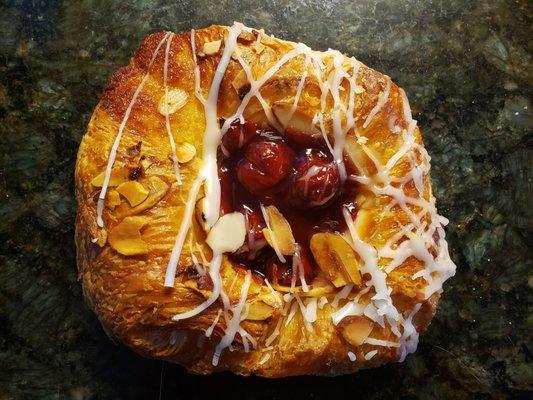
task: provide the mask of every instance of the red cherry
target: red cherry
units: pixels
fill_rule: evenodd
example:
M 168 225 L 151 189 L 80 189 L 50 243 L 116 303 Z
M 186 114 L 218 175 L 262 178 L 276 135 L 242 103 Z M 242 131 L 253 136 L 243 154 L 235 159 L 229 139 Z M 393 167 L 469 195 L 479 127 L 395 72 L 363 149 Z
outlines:
M 253 194 L 258 194 L 274 186 L 282 180 L 288 175 L 294 155 L 291 149 L 286 145 L 280 142 L 270 141 L 260 141 L 249 144 L 246 149 L 244 159 L 239 162 L 238 167 L 237 176 L 239 180 L 248 191 Z
M 288 201 L 293 207 L 300 208 L 309 208 L 323 205 L 336 195 L 340 188 L 341 183 L 338 168 L 324 152 L 314 149 L 307 149 L 300 155 L 295 164 L 295 171 L 292 177 L 291 185 L 288 190 Z
M 259 211 L 252 210 L 245 206 L 245 215 L 247 219 L 248 235 L 247 240 L 251 236 L 252 240 L 256 241 L 264 239 L 264 235 L 262 231 L 266 226 L 262 213 L 258 212 Z
M 258 133 L 258 129 L 257 125 L 252 122 L 246 120 L 244 124 L 242 124 L 239 119 L 235 119 L 231 124 L 228 130 L 224 135 L 221 142 L 221 146 L 223 150 L 227 155 L 231 154 L 240 149 L 250 142 L 253 137 Z

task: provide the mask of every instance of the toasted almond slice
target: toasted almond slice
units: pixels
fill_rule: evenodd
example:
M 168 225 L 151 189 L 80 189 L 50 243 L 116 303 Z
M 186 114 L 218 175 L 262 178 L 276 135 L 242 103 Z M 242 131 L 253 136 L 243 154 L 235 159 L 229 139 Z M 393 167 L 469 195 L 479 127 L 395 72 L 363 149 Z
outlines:
M 123 183 L 117 187 L 116 191 L 125 197 L 128 201 L 132 207 L 134 207 L 143 202 L 148 196 L 149 192 L 140 182 L 136 181 L 128 181 Z
M 149 250 L 147 243 L 142 240 L 140 230 L 143 227 L 149 222 L 149 218 L 138 216 L 124 218 L 121 222 L 110 231 L 108 239 L 111 247 L 121 254 L 129 256 L 130 255 L 135 255 L 146 254 Z
M 274 248 L 277 246 L 282 255 L 292 255 L 296 250 L 296 242 L 294 238 L 290 224 L 275 206 L 268 206 L 264 208 L 269 221 L 270 229 L 264 228 L 262 231 L 268 244 Z
M 363 87 L 359 85 L 355 85 L 354 89 L 354 93 L 359 94 L 364 93 L 365 91 Z
M 157 176 L 151 176 L 148 180 L 143 181 L 145 187 L 147 187 L 149 191 L 148 197 L 141 203 L 134 207 L 129 206 L 127 203 L 122 203 L 120 207 L 117 207 L 115 218 L 119 219 L 125 216 L 134 215 L 152 207 L 163 198 L 168 191 L 169 187 L 167 183 Z
M 207 237 L 206 242 L 211 248 L 213 252 L 221 254 L 227 252 L 233 252 L 239 249 L 244 243 L 246 233 L 245 220 L 244 215 L 238 212 L 222 215 L 211 229 Z
M 237 94 L 240 99 L 243 99 L 250 89 L 251 86 L 249 80 L 248 82 L 247 76 L 244 70 L 241 70 L 235 77 L 232 82 L 232 85 Z
M 272 110 L 278 121 L 284 128 L 287 131 L 291 133 L 301 133 L 315 136 L 319 136 L 321 133 L 313 123 L 313 115 L 302 107 L 296 107 L 293 113 L 292 108 L 293 104 L 285 102 L 277 102 L 272 105 Z
M 373 328 L 373 322 L 367 318 L 363 316 L 357 316 L 353 317 L 349 317 L 342 321 L 340 325 L 343 337 L 351 344 L 357 346 L 361 345 L 364 341 L 370 334 Z
M 313 234 L 310 243 L 310 248 L 317 263 L 321 269 L 331 282 L 337 287 L 343 286 L 350 282 L 357 284 L 361 284 L 361 276 L 359 270 L 359 261 L 356 254 L 348 243 L 338 234 L 327 232 Z
M 236 40 L 240 43 L 246 43 L 244 44 L 250 43 L 256 40 L 256 36 L 252 33 L 248 31 L 243 30 L 239 35 Z
M 115 187 L 119 185 L 124 182 L 129 180 L 129 172 L 128 168 L 124 167 L 117 167 L 111 171 L 110 179 L 108 186 L 111 187 Z M 105 171 L 104 171 L 91 180 L 91 184 L 96 187 L 102 187 L 105 175 Z
M 259 321 L 264 320 L 268 318 L 273 314 L 274 310 L 271 306 L 267 304 L 262 301 L 255 301 L 249 305 L 248 312 L 246 316 L 246 320 Z
M 158 112 L 163 115 L 169 115 L 174 113 L 184 106 L 186 104 L 188 97 L 187 92 L 177 88 L 168 90 L 167 93 L 162 95 L 159 101 L 158 106 Z
M 120 195 L 116 190 L 111 190 L 107 192 L 106 205 L 109 209 L 114 210 L 116 206 L 120 205 L 121 204 L 121 200 Z
M 186 142 L 183 142 L 176 145 L 176 153 L 177 159 L 179 163 L 186 163 L 192 160 L 196 154 L 196 150 L 195 146 L 191 144 Z
M 151 167 L 154 162 L 151 158 L 147 157 L 140 159 L 140 164 L 144 171 L 146 171 Z
M 252 48 L 255 52 L 258 56 L 259 55 L 264 51 L 265 47 L 262 43 L 258 42 L 255 42 L 252 46 Z
M 206 56 L 216 54 L 219 52 L 221 45 L 222 41 L 220 40 L 214 40 L 216 41 L 212 41 L 204 43 L 202 53 Z

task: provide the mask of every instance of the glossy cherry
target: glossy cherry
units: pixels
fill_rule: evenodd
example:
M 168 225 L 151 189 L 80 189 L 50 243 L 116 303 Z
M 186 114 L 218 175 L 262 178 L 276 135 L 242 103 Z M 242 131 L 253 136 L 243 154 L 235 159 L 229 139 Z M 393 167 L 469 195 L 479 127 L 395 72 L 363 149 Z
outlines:
M 222 140 L 221 146 L 223 151 L 227 156 L 242 148 L 252 140 L 254 136 L 258 133 L 258 129 L 257 125 L 252 122 L 248 121 L 241 123 L 239 119 L 235 119 L 231 124 L 227 132 L 223 135 Z
M 245 240 L 252 240 L 256 241 L 264 239 L 264 235 L 262 231 L 266 226 L 262 213 L 245 206 L 245 211 L 244 211 L 247 222 L 247 226 L 248 230 L 247 239 Z
M 338 193 L 341 185 L 340 175 L 337 167 L 326 153 L 320 150 L 314 149 L 307 149 L 299 154 L 298 158 L 294 165 L 294 171 L 288 191 L 288 201 L 294 207 L 302 209 L 321 206 L 326 203 Z
M 238 163 L 237 174 L 238 179 L 247 190 L 253 194 L 259 194 L 281 182 L 289 173 L 291 169 L 291 165 L 294 158 L 294 153 L 287 145 L 281 142 L 273 141 L 257 141 L 249 144 L 245 151 L 244 158 Z

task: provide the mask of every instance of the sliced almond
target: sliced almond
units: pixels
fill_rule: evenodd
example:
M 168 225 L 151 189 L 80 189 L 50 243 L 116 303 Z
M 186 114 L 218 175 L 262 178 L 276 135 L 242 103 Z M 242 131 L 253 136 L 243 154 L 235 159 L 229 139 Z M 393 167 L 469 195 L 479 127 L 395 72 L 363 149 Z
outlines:
M 294 238 L 290 224 L 274 205 L 265 207 L 265 212 L 268 218 L 270 229 L 265 227 L 262 231 L 268 244 L 273 248 L 277 246 L 282 255 L 292 255 L 296 250 L 296 242 Z
M 132 207 L 134 207 L 143 202 L 147 197 L 150 191 L 144 187 L 140 182 L 136 181 L 129 181 L 123 183 L 117 187 L 116 191 L 125 197 L 128 201 Z
M 361 284 L 361 277 L 359 269 L 359 261 L 354 251 L 348 243 L 338 234 L 327 232 L 313 234 L 310 243 L 310 248 L 318 265 L 330 281 L 337 287 L 345 286 L 349 281 L 357 285 Z
M 143 181 L 144 185 L 149 191 L 148 197 L 141 203 L 134 207 L 129 206 L 127 203 L 122 203 L 120 207 L 117 207 L 116 218 L 119 219 L 125 216 L 137 214 L 143 211 L 152 207 L 163 198 L 168 191 L 169 187 L 167 183 L 157 176 L 151 176 L 148 180 Z
M 163 115 L 169 115 L 174 113 L 184 106 L 187 102 L 188 96 L 186 92 L 180 89 L 169 89 L 160 99 L 158 105 L 158 112 Z
M 243 99 L 245 95 L 249 92 L 251 85 L 247 78 L 247 76 L 244 70 L 241 70 L 235 77 L 232 82 L 232 85 L 238 96 L 241 100 Z
M 255 42 L 252 46 L 252 48 L 255 52 L 258 56 L 259 55 L 264 51 L 265 47 L 262 43 L 258 42 Z
M 149 222 L 149 218 L 138 216 L 124 218 L 121 222 L 110 231 L 108 239 L 111 247 L 121 254 L 129 256 L 130 255 L 135 255 L 146 254 L 149 250 L 147 243 L 142 240 L 140 230 L 142 228 Z
M 216 54 L 219 52 L 221 45 L 222 41 L 220 40 L 214 40 L 216 41 L 212 41 L 204 43 L 202 53 L 205 56 Z
M 221 254 L 227 252 L 234 252 L 242 246 L 244 242 L 246 233 L 245 220 L 244 215 L 238 212 L 222 215 L 211 229 L 207 237 L 206 242 L 211 248 L 213 252 Z
M 154 162 L 151 158 L 152 157 L 143 157 L 145 158 L 141 158 L 140 163 L 141 166 L 145 172 L 151 167 Z
M 311 115 L 310 111 L 306 110 L 302 107 L 296 107 L 293 113 L 292 107 L 292 103 L 282 102 L 277 102 L 272 105 L 272 110 L 278 121 L 284 128 L 284 129 L 290 133 L 301 133 L 313 136 L 318 136 L 322 133 L 315 125 L 313 122 L 314 115 Z
M 246 43 L 244 44 L 250 43 L 256 40 L 256 36 L 252 33 L 248 31 L 243 30 L 239 35 L 236 40 L 240 43 Z
M 196 154 L 196 150 L 195 146 L 189 143 L 185 142 L 176 145 L 176 153 L 177 159 L 179 163 L 186 163 L 192 160 Z
M 121 204 L 121 200 L 120 195 L 116 190 L 110 190 L 107 194 L 106 201 L 106 205 L 109 209 L 114 210 L 117 206 Z
M 342 334 L 346 341 L 355 346 L 361 345 L 364 341 L 370 334 L 373 328 L 373 322 L 367 318 L 362 316 L 357 316 L 355 317 L 349 317 L 342 321 L 341 322 L 340 326 Z
M 129 180 L 129 169 L 125 167 L 117 167 L 112 170 L 111 173 L 108 186 L 113 187 L 117 186 L 124 182 Z M 105 171 L 104 171 L 91 180 L 91 184 L 96 187 L 102 187 L 105 176 Z
M 249 305 L 248 312 L 246 315 L 246 320 L 259 321 L 264 320 L 268 318 L 273 314 L 274 310 L 271 306 L 267 304 L 262 301 L 255 301 Z
M 359 94 L 364 93 L 365 91 L 363 87 L 359 85 L 355 85 L 354 89 L 354 93 Z

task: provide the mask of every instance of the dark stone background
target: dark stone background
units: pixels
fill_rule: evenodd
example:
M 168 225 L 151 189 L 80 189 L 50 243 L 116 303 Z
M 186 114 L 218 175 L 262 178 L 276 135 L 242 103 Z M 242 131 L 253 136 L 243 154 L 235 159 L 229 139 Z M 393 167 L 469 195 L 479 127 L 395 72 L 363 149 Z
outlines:
M 526 0 L 434 1 L 396 0 L 296 0 L 194 1 L 0 0 L 0 399 L 156 399 L 199 398 L 268 399 L 289 398 L 428 399 L 529 399 L 533 397 L 532 320 L 532 239 L 533 221 L 532 158 L 532 41 L 533 3 Z M 432 177 L 440 211 L 451 220 L 448 230 L 451 253 L 458 266 L 457 275 L 448 282 L 438 313 L 428 332 L 422 336 L 418 352 L 403 363 L 336 378 L 301 377 L 274 381 L 221 374 L 210 377 L 192 376 L 176 365 L 143 359 L 107 338 L 95 317 L 84 304 L 75 274 L 73 173 L 77 147 L 99 95 L 112 73 L 126 62 L 147 33 L 165 29 L 182 31 L 215 23 L 230 23 L 234 20 L 265 29 L 279 37 L 300 41 L 318 49 L 337 48 L 388 74 L 407 91 L 433 161 Z

